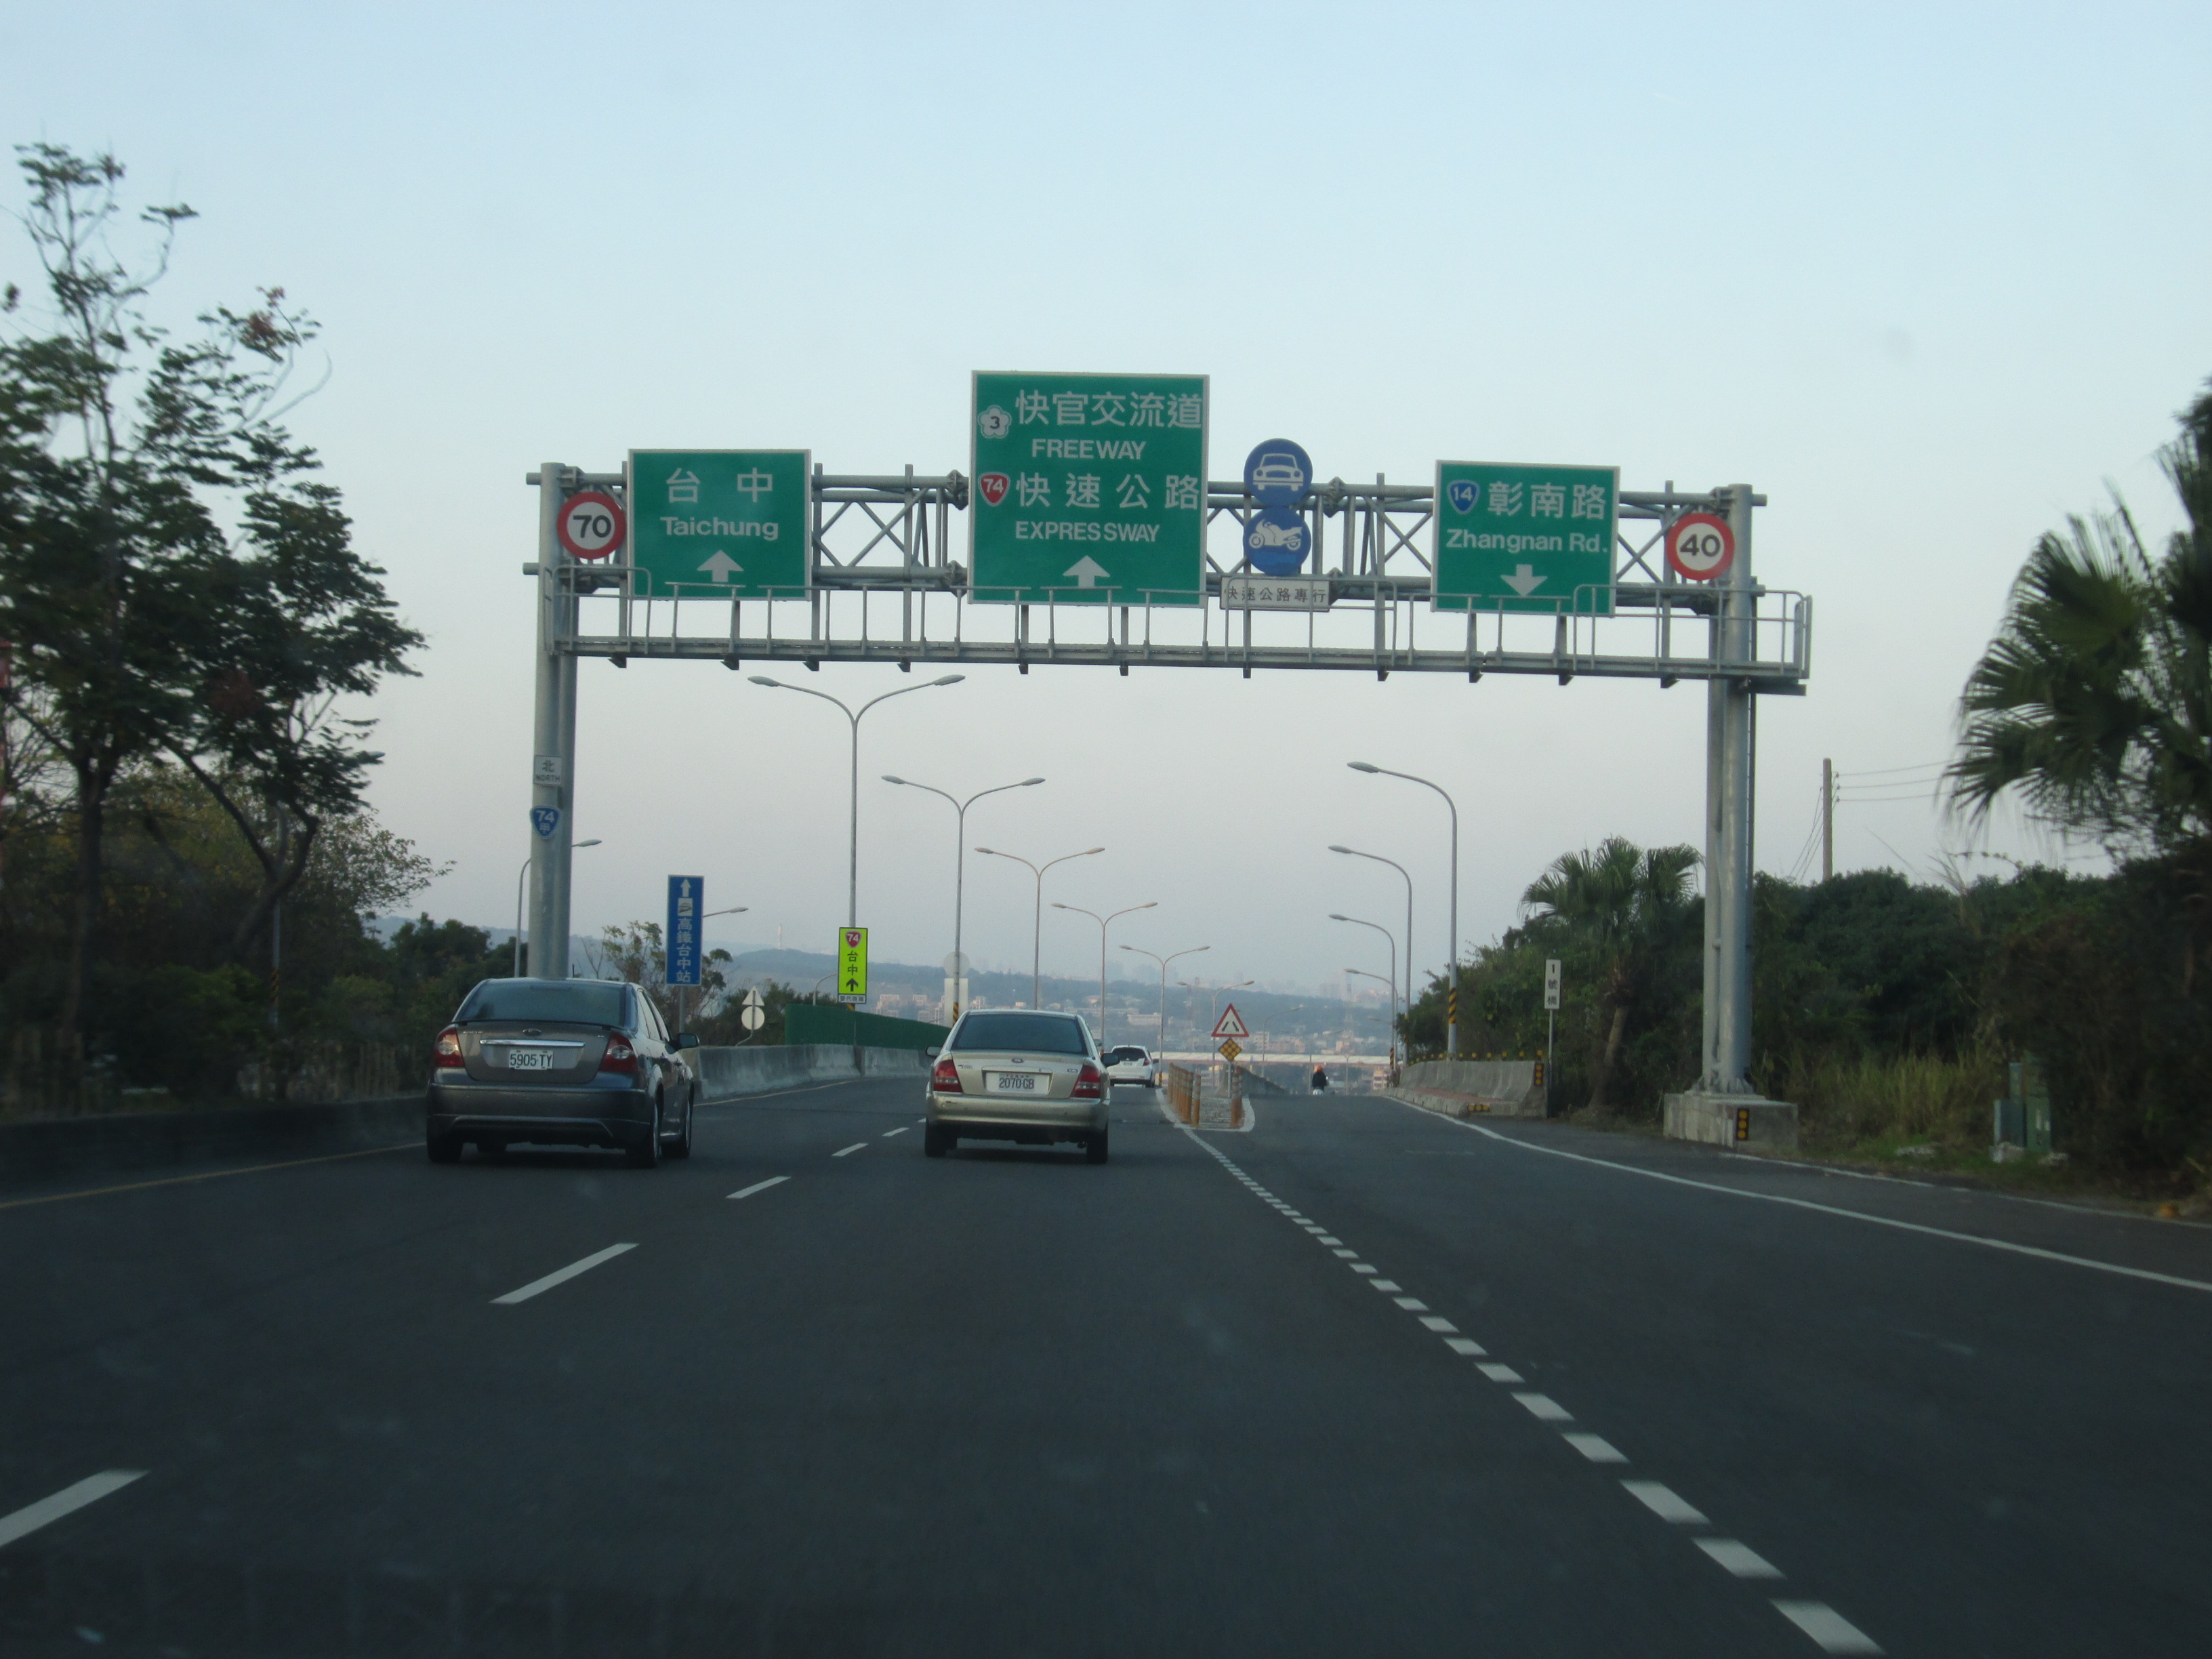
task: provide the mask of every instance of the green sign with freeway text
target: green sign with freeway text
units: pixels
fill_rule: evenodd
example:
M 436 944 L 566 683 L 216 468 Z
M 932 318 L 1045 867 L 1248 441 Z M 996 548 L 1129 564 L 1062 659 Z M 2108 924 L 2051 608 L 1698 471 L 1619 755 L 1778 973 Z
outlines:
M 810 580 L 810 451 L 688 451 L 632 450 L 629 465 L 630 563 L 638 574 L 635 591 L 640 597 L 730 598 L 804 597 Z
M 1483 610 L 1610 615 L 1619 487 L 1618 468 L 1443 461 L 1437 464 L 1435 501 L 1434 604 L 1437 610 Z
M 970 599 L 980 602 L 1195 605 L 1203 600 L 1207 386 L 1206 376 L 976 372 L 971 410 Z

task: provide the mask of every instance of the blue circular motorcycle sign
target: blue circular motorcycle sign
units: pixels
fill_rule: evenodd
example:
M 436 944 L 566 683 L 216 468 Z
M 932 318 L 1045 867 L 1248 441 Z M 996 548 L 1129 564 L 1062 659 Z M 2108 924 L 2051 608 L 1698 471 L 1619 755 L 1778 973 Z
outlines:
M 1313 468 L 1309 456 L 1300 445 L 1287 440 L 1271 440 L 1256 446 L 1248 457 L 1244 471 L 1245 489 L 1262 507 L 1291 507 L 1303 501 L 1313 485 Z
M 1255 514 L 1245 527 L 1243 540 L 1245 555 L 1252 568 L 1264 574 L 1279 576 L 1295 574 L 1303 567 L 1311 546 L 1311 528 L 1297 509 L 1285 506 L 1267 507 Z

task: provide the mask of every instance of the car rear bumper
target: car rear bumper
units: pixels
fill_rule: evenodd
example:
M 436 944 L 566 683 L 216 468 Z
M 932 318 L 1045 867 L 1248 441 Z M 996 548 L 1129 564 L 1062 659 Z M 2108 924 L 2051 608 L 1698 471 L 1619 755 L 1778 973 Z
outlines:
M 428 1134 L 466 1139 L 495 1134 L 509 1141 L 621 1147 L 640 1145 L 653 1133 L 653 1102 L 650 1091 L 635 1088 L 515 1086 L 466 1082 L 453 1084 L 432 1083 L 426 1097 L 426 1126 Z
M 927 1101 L 927 1126 L 975 1138 L 1044 1141 L 1079 1139 L 1107 1129 L 1108 1110 L 1105 1100 L 1006 1100 L 963 1094 L 940 1095 L 932 1091 Z

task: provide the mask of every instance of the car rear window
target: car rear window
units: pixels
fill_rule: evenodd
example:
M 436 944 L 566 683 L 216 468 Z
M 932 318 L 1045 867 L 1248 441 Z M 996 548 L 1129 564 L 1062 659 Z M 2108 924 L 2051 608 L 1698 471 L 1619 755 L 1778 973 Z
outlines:
M 1148 1059 L 1146 1052 L 1140 1048 L 1126 1046 L 1113 1048 L 1108 1057 L 1111 1063 L 1141 1063 Z
M 589 981 L 554 982 L 523 980 L 483 981 L 471 991 L 457 1016 L 457 1023 L 501 1020 L 586 1024 L 616 1026 L 628 1024 L 626 987 L 619 984 Z
M 964 1018 L 949 1044 L 956 1050 L 986 1050 L 1082 1054 L 1088 1051 L 1081 1026 L 1074 1019 L 1044 1014 L 1009 1012 L 976 1014 Z

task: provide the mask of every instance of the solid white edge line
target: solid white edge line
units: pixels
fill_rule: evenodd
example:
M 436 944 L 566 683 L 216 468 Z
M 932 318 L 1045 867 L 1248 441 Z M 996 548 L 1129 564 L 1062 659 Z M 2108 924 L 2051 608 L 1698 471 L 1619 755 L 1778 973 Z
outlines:
M 118 1469 L 103 1472 L 80 1480 L 42 1499 L 0 1517 L 0 1547 L 9 1544 L 143 1478 L 146 1471 Z
M 1863 1212 L 1785 1195 L 1753 1192 L 1554 1148 L 1504 1135 L 1479 1125 L 1439 1116 L 1424 1108 L 1407 1106 L 1431 1120 L 1478 1133 L 1510 1146 L 1701 1190 L 1808 1210 L 1861 1222 L 1976 1245 L 2030 1257 L 2200 1291 L 2212 1292 L 2212 1283 L 2087 1258 L 2012 1242 Z
M 612 1245 L 507 1293 L 492 1299 L 492 1305 L 510 1305 L 527 1300 L 636 1247 L 635 1243 L 622 1243 Z
M 777 1176 L 763 1181 L 727 1194 L 726 1198 L 730 1200 L 744 1200 L 789 1180 L 788 1176 Z
M 1827 1604 L 1815 1601 L 1773 1599 L 1771 1604 L 1826 1652 L 1838 1654 L 1881 1655 L 1884 1650 Z

